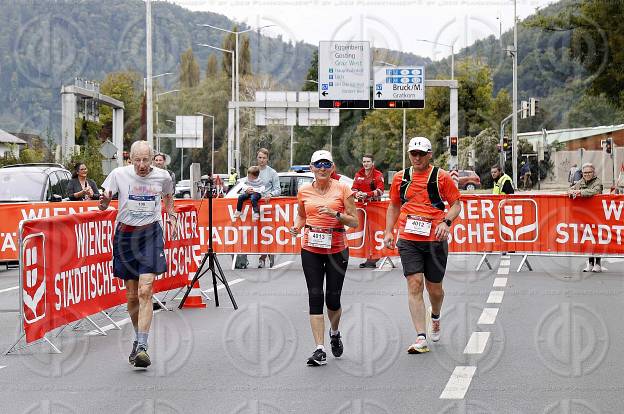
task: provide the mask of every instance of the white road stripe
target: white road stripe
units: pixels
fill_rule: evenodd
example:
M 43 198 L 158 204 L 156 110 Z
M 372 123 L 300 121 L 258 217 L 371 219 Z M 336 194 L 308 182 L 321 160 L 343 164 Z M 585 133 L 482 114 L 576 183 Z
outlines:
M 116 322 L 117 326 L 122 326 L 130 322 L 132 320 L 129 317 Z M 115 328 L 116 325 L 111 324 L 101 327 L 101 330 L 105 332 Z M 228 282 L 230 286 L 241 282 L 246 279 L 239 278 Z M 100 331 L 96 330 L 92 330 L 84 334 L 90 336 L 99 335 Z M 217 290 L 225 289 L 225 285 L 218 285 Z M 213 291 L 213 288 L 203 290 L 204 293 Z M 162 308 L 154 311 L 154 315 L 155 314 L 160 312 L 164 310 Z
M 464 350 L 464 354 L 482 354 L 487 344 L 488 340 L 490 336 L 490 332 L 473 332 Z
M 484 308 L 480 317 L 477 323 L 479 325 L 487 325 L 494 324 L 499 310 L 498 308 Z
M 502 275 L 508 275 L 509 273 L 510 268 L 508 267 L 499 267 L 498 270 L 497 274 Z
M 6 368 L 6 366 L 0 366 L 0 369 Z
M 456 366 L 451 376 L 439 398 L 442 399 L 463 399 L 469 387 L 476 370 L 476 366 Z
M 493 287 L 506 287 L 507 281 L 509 279 L 505 278 L 495 278 L 493 285 Z
M 510 258 L 501 258 L 500 263 L 501 266 L 509 266 L 510 264 Z
M 13 287 L 0 290 L 0 293 L 2 293 L 15 290 L 19 289 L 19 286 L 15 286 Z
M 503 301 L 504 291 L 491 291 L 487 300 L 487 303 L 494 304 L 499 304 Z
M 272 266 L 274 267 L 268 268 L 271 270 L 277 269 L 288 266 L 289 265 L 295 262 L 293 261 L 287 261 L 282 263 Z
M 373 272 L 388 272 L 393 270 L 393 268 L 391 267 L 385 267 L 381 268 L 378 268 L 373 270 Z

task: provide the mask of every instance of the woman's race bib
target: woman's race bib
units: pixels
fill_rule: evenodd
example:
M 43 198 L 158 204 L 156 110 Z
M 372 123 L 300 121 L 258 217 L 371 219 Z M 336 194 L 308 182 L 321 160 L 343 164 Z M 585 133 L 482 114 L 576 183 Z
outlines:
M 330 249 L 332 245 L 332 229 L 327 229 L 311 227 L 308 233 L 307 243 L 308 247 L 312 247 L 326 249 Z

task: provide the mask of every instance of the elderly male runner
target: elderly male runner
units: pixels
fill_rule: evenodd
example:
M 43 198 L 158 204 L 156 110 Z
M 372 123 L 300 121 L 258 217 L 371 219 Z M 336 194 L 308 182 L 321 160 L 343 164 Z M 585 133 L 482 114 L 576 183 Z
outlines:
M 114 194 L 118 194 L 118 207 L 117 222 L 113 245 L 113 263 L 114 275 L 124 280 L 126 287 L 127 306 L 135 332 L 135 339 L 129 358 L 130 364 L 144 369 L 152 363 L 147 352 L 148 346 L 148 335 L 153 315 L 152 300 L 152 286 L 155 276 L 165 272 L 167 268 L 164 252 L 164 244 L 162 224 L 161 197 L 164 198 L 168 221 L 171 225 L 171 234 L 175 239 L 177 218 L 174 210 L 173 193 L 174 189 L 171 177 L 167 171 L 159 168 L 152 167 L 153 151 L 146 141 L 137 141 L 132 144 L 130 152 L 131 165 L 114 169 L 108 176 L 102 185 L 105 191 L 101 197 L 99 206 L 100 210 L 106 210 Z
M 429 352 L 426 333 L 426 315 L 422 288 L 426 286 L 431 304 L 431 315 L 432 321 L 431 338 L 435 343 L 440 337 L 440 313 L 444 295 L 442 284 L 447 261 L 449 231 L 452 221 L 461 213 L 460 194 L 449 173 L 431 165 L 432 149 L 430 141 L 424 137 L 415 137 L 410 140 L 408 147 L 409 156 L 412 166 L 394 175 L 390 191 L 390 203 L 387 212 L 384 242 L 388 248 L 393 248 L 395 239 L 393 230 L 398 218 L 399 224 L 398 248 L 408 289 L 408 301 L 411 318 L 417 334 L 416 340 L 406 351 L 411 354 Z M 445 213 L 444 201 L 448 202 L 449 208 Z

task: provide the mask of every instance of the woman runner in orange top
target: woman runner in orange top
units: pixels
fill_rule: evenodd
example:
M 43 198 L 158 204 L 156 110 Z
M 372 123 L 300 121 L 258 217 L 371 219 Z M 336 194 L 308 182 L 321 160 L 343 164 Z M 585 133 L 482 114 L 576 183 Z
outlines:
M 326 365 L 326 355 L 324 345 L 325 324 L 322 304 L 326 304 L 331 327 L 329 331 L 332 354 L 339 358 L 343 352 L 343 346 L 338 328 L 341 315 L 340 297 L 348 262 L 349 252 L 346 241 L 345 226 L 358 227 L 358 222 L 353 193 L 347 185 L 331 178 L 335 168 L 331 153 L 325 150 L 315 151 L 311 158 L 311 169 L 316 179 L 310 184 L 302 186 L 298 192 L 298 213 L 290 233 L 297 235 L 304 229 L 301 254 L 302 264 L 308 290 L 310 322 L 312 331 L 317 348 L 306 363 L 311 366 Z M 325 279 L 326 293 L 323 292 L 323 283 Z

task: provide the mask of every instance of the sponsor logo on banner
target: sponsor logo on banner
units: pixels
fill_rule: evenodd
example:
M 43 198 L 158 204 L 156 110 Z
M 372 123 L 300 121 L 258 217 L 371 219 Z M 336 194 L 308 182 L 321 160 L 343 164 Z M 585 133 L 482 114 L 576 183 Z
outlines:
M 357 208 L 358 224 L 358 228 L 348 228 L 346 236 L 347 237 L 348 247 L 356 249 L 360 249 L 364 247 L 366 240 L 367 219 L 367 215 L 366 211 L 362 208 Z
M 500 237 L 503 242 L 535 242 L 538 238 L 538 216 L 537 205 L 535 201 L 530 199 L 506 199 L 499 202 L 499 215 Z
M 24 318 L 27 323 L 33 323 L 45 317 L 46 311 L 46 296 L 45 267 L 44 234 L 36 234 L 24 240 L 22 277 L 23 283 Z

